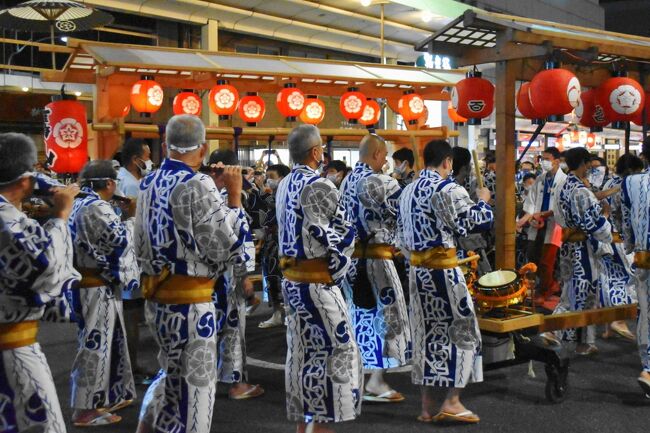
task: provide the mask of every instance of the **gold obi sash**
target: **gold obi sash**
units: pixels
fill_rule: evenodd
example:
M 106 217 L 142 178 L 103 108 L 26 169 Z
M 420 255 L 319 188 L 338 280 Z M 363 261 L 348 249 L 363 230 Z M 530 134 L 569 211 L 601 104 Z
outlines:
M 78 287 L 83 289 L 96 287 L 107 286 L 107 282 L 102 278 L 98 269 L 84 268 L 79 268 L 78 270 L 82 277 L 81 281 L 79 282 Z
M 198 277 L 175 274 L 171 274 L 167 268 L 163 268 L 161 274 L 155 276 L 147 275 L 143 275 L 141 279 L 141 285 L 143 297 L 164 304 L 194 304 L 212 302 L 212 295 L 214 288 L 215 281 L 207 277 Z
M 634 263 L 638 268 L 645 269 L 650 269 L 650 251 L 638 251 L 640 252 L 635 252 L 634 257 Z
M 377 259 L 382 259 L 391 260 L 395 257 L 394 246 L 387 244 L 370 244 L 356 243 L 355 246 L 354 252 L 352 256 L 354 258 Z
M 612 232 L 613 243 L 623 243 L 623 240 L 620 234 L 621 233 L 616 232 Z
M 562 233 L 562 242 L 574 243 L 577 242 L 582 242 L 587 240 L 587 234 L 582 231 L 578 229 L 567 228 L 563 228 Z
M 423 267 L 431 269 L 452 269 L 459 265 L 455 248 L 447 248 L 440 246 L 424 251 L 411 251 L 410 256 L 410 264 L 413 266 Z
M 11 323 L 6 323 L 0 324 L 0 351 L 14 349 L 30 345 L 36 343 L 36 338 L 38 330 L 38 321 L 23 321 L 25 322 Z
M 280 258 L 280 267 L 284 277 L 288 280 L 299 283 L 328 284 L 333 284 L 333 280 L 329 271 L 328 261 L 324 258 L 306 259 L 300 259 L 284 256 Z

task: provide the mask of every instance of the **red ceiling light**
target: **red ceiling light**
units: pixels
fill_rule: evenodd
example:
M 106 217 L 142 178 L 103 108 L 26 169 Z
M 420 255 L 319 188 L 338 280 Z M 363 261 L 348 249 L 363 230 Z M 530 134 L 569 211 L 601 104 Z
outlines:
M 359 119 L 359 123 L 370 128 L 375 126 L 379 121 L 381 114 L 381 108 L 379 104 L 375 100 L 371 98 L 367 98 L 365 107 L 362 115 Z
M 424 115 L 425 109 L 424 100 L 420 94 L 415 93 L 413 89 L 407 89 L 398 102 L 398 110 L 405 122 L 411 125 L 417 124 L 418 119 Z
M 200 116 L 202 108 L 202 101 L 198 95 L 190 91 L 185 91 L 178 94 L 174 97 L 173 104 L 173 111 L 175 115 L 188 114 L 198 116 Z
M 316 95 L 308 95 L 306 98 L 303 110 L 300 114 L 300 120 L 305 123 L 310 124 L 317 125 L 324 119 L 325 113 L 325 105 L 322 101 L 318 99 Z
M 354 87 L 349 87 L 347 92 L 342 95 L 339 104 L 340 111 L 350 124 L 357 124 L 358 119 L 362 118 L 367 99 L 364 94 L 358 91 L 358 88 Z
M 286 83 L 281 91 L 277 94 L 276 101 L 276 105 L 281 114 L 290 122 L 294 122 L 297 116 L 299 116 L 303 110 L 305 102 L 305 97 L 302 91 L 296 87 L 296 83 Z
M 562 121 L 564 115 L 570 113 L 573 109 L 577 107 L 580 101 L 581 88 L 579 80 L 574 74 L 567 70 L 559 68 L 557 63 L 553 62 L 547 62 L 546 69 L 536 74 L 531 81 L 529 89 L 530 102 L 535 111 L 543 117 L 551 121 Z
M 240 100 L 238 109 L 240 117 L 247 123 L 247 126 L 256 126 L 256 124 L 262 120 L 265 114 L 265 103 L 263 99 L 254 92 L 250 92 Z
M 130 100 L 131 104 L 135 110 L 145 117 L 147 117 L 156 112 L 161 108 L 164 98 L 164 93 L 161 86 L 149 76 L 145 76 L 133 85 L 131 89 Z
M 214 113 L 219 115 L 219 120 L 227 120 L 234 114 L 237 109 L 239 101 L 239 94 L 236 88 L 228 84 L 227 80 L 218 80 L 217 85 L 212 88 L 209 94 L 209 107 Z
M 457 111 L 457 114 L 467 119 L 468 125 L 480 125 L 483 118 L 487 117 L 492 113 L 494 105 L 494 97 L 495 89 L 493 84 L 488 80 L 481 78 L 481 73 L 477 70 L 469 71 L 466 78 L 458 82 L 452 91 L 451 99 L 453 108 Z

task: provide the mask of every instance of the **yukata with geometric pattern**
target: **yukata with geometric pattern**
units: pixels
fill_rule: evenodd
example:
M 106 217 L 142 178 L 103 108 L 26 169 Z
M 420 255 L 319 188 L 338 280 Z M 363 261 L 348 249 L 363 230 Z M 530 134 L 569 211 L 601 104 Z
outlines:
M 138 291 L 140 272 L 137 263 L 133 241 L 133 217 L 122 223 L 110 203 L 101 199 L 97 193 L 88 187 L 82 187 L 86 197 L 76 199 L 68 221 L 74 248 L 75 266 L 79 269 L 91 269 L 99 274 L 105 285 L 87 288 L 73 288 L 72 293 L 72 304 L 78 326 L 78 352 L 71 369 L 71 408 L 88 409 L 109 408 L 122 402 L 134 399 L 136 395 L 125 332 L 122 305 L 122 293 Z
M 276 204 L 279 232 L 279 253 L 281 257 L 292 257 L 299 260 L 320 258 L 327 260 L 329 272 L 335 284 L 296 282 L 284 279 L 282 283 L 287 310 L 287 355 L 285 376 L 287 415 L 290 421 L 309 423 L 339 422 L 355 419 L 360 413 L 363 376 L 361 359 L 343 297 L 339 288 L 346 273 L 350 267 L 355 235 L 354 226 L 347 219 L 334 184 L 318 175 L 316 171 L 306 165 L 295 165 L 288 176 L 281 181 L 277 191 Z
M 73 269 L 73 251 L 69 230 L 64 220 L 56 218 L 51 219 L 42 225 L 31 219 L 0 195 L 0 324 L 37 321 L 42 318 L 46 304 L 50 304 L 80 279 L 80 274 Z M 66 429 L 51 372 L 38 342 L 30 345 L 8 350 L 0 351 L 0 431 L 7 433 L 34 431 L 50 433 L 65 433 Z
M 630 304 L 636 300 L 636 295 L 634 287 L 634 282 L 631 258 L 625 252 L 624 244 L 620 242 L 613 242 L 611 245 L 613 251 L 613 255 L 604 255 L 603 260 L 604 268 L 605 272 L 600 273 L 601 282 L 600 285 L 600 306 L 607 307 Z M 612 233 L 622 233 L 621 196 L 620 191 L 606 199 L 611 209 L 609 218 L 612 229 Z M 607 179 L 602 189 L 605 190 L 620 186 L 623 182 L 623 178 L 615 175 Z
M 629 175 L 623 183 L 621 192 L 622 200 L 622 231 L 626 252 L 630 253 L 635 252 L 650 251 L 650 171 L 646 170 L 643 174 Z M 637 339 L 643 370 L 650 373 L 650 270 L 634 267 L 639 313 L 637 325 Z
M 411 333 L 403 289 L 392 259 L 360 259 L 354 258 L 342 286 L 356 338 L 365 368 L 370 369 L 383 369 L 397 367 L 407 364 L 411 357 Z M 395 179 L 387 175 L 375 173 L 369 165 L 359 161 L 352 172 L 344 180 L 341 186 L 341 202 L 356 230 L 358 244 L 380 244 L 395 245 L 395 237 L 397 210 L 400 195 L 402 191 Z M 370 287 L 360 288 L 372 292 L 375 306 L 371 308 L 355 305 L 354 300 L 355 281 L 359 272 L 366 272 Z
M 225 204 L 212 179 L 207 175 L 197 173 L 181 161 L 165 159 L 160 168 L 143 179 L 140 186 L 134 236 L 137 256 L 142 272 L 147 275 L 160 275 L 165 267 L 173 274 L 216 279 L 225 273 L 229 265 L 238 262 L 243 254 L 242 250 L 247 233 L 244 213 L 238 208 L 230 208 Z M 161 370 L 145 394 L 139 420 L 156 433 L 170 432 L 181 433 L 189 432 L 206 433 L 210 431 L 217 380 L 217 361 L 215 304 L 211 302 L 187 304 L 166 304 L 148 300 L 145 306 L 146 320 L 160 348 L 158 358 Z
M 556 309 L 555 314 L 561 312 L 566 308 L 571 311 L 580 311 L 597 308 L 599 304 L 599 297 L 602 282 L 599 275 L 604 272 L 604 256 L 612 254 L 612 243 L 611 224 L 602 214 L 602 210 L 600 204 L 591 190 L 574 173 L 569 173 L 563 186 L 556 197 L 558 213 L 556 220 L 562 227 L 583 232 L 587 237 L 586 241 L 572 242 L 564 242 L 560 251 L 560 269 L 562 288 L 562 301 Z M 591 344 L 595 343 L 595 326 L 591 325 L 584 329 L 581 335 L 581 342 Z M 566 340 L 573 341 L 577 339 L 575 329 L 567 329 L 560 333 Z
M 473 303 L 462 271 L 459 266 L 448 269 L 434 269 L 411 265 L 410 270 L 410 314 L 413 345 L 412 382 L 417 385 L 464 388 L 468 383 L 482 381 L 481 337 Z M 489 230 L 493 224 L 493 213 L 489 205 L 483 201 L 473 202 L 464 188 L 451 180 L 443 178 L 436 170 L 424 169 L 414 183 L 406 187 L 402 193 L 399 207 L 397 243 L 407 257 L 414 251 L 425 251 L 435 248 L 456 248 L 455 238 L 465 236 L 470 233 Z
M 251 220 L 247 217 L 242 229 L 246 231 L 244 246 L 241 250 L 242 254 L 236 265 L 229 265 L 225 273 L 218 278 L 213 295 L 216 311 L 216 319 L 218 331 L 216 334 L 218 367 L 217 375 L 218 382 L 233 384 L 247 381 L 245 333 L 246 325 L 246 298 L 243 285 L 245 277 L 255 271 L 255 248 L 249 226 Z M 226 189 L 220 192 L 224 203 L 228 200 Z

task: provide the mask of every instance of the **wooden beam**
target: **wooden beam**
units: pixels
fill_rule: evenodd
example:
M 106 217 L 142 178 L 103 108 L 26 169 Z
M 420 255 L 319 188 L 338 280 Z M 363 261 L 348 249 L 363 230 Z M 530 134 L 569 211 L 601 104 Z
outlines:
M 496 67 L 496 121 L 496 162 L 497 166 L 496 193 L 495 205 L 496 209 L 496 269 L 515 269 L 515 219 L 515 168 L 516 150 L 515 127 L 515 91 L 516 73 L 520 65 L 520 61 L 515 60 L 497 62 Z
M 70 47 L 47 43 L 35 42 L 24 40 L 15 39 L 7 38 L 0 38 L 0 43 L 18 45 L 38 47 L 39 51 L 46 52 L 64 53 L 71 54 L 76 50 Z

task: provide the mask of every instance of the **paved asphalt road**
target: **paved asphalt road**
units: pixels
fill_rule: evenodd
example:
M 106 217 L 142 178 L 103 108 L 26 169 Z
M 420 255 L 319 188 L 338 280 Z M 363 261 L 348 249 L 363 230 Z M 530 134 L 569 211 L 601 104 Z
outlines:
M 410 373 L 393 373 L 388 376 L 389 382 L 406 396 L 406 402 L 391 405 L 364 404 L 361 417 L 357 420 L 336 426 L 336 431 L 343 433 L 368 433 L 425 432 L 439 429 L 446 432 L 477 432 L 522 433 L 527 432 L 644 433 L 649 431 L 650 401 L 643 396 L 636 382 L 640 369 L 636 346 L 621 339 L 599 341 L 600 353 L 590 358 L 572 358 L 569 378 L 570 389 L 568 399 L 562 404 L 548 404 L 543 396 L 546 378 L 542 364 L 535 364 L 535 378 L 529 377 L 527 364 L 488 372 L 483 383 L 470 386 L 464 396 L 465 404 L 481 416 L 481 423 L 475 426 L 439 426 L 415 422 L 419 404 L 419 390 L 410 383 Z M 268 308 L 259 308 L 249 320 L 247 337 L 248 355 L 250 359 L 249 375 L 251 382 L 261 384 L 267 391 L 261 398 L 245 401 L 232 401 L 227 398 L 227 387 L 221 384 L 218 388 L 212 427 L 212 432 L 233 433 L 245 432 L 284 433 L 295 431 L 295 427 L 286 420 L 284 401 L 284 371 L 282 367 L 286 349 L 284 328 L 258 329 L 257 324 L 269 316 Z M 70 432 L 89 430 L 72 427 L 70 423 L 69 397 L 70 393 L 69 372 L 76 351 L 75 326 L 70 324 L 45 324 L 42 328 L 39 338 L 51 367 Z M 114 426 L 93 428 L 98 432 L 135 432 L 139 408 L 145 388 L 138 387 L 139 398 L 134 406 L 122 410 L 123 422 Z M 143 328 L 143 358 L 153 371 L 156 367 L 155 342 Z

